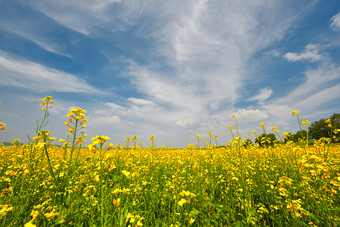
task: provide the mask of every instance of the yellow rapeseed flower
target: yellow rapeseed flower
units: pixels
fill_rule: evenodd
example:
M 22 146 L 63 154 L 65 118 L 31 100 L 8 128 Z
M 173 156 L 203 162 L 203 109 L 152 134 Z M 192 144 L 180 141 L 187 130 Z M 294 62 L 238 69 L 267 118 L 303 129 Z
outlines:
M 119 207 L 120 203 L 120 198 L 117 200 L 113 200 L 113 204 L 115 207 Z
M 294 116 L 297 114 L 297 110 L 293 110 L 292 113 L 293 117 Z
M 308 125 L 306 124 L 310 124 L 310 121 L 306 120 L 305 121 L 301 121 L 302 124 L 306 126 Z
M 274 131 L 278 132 L 279 131 L 277 126 L 273 126 L 271 129 Z
M 186 202 L 187 204 L 187 200 L 183 198 L 178 202 L 178 205 L 183 206 Z

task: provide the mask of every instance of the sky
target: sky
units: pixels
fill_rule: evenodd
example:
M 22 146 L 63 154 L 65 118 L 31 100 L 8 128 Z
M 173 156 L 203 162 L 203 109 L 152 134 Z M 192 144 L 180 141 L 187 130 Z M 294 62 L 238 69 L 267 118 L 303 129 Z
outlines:
M 87 142 L 95 135 L 109 135 L 111 144 L 124 143 L 125 138 L 137 135 L 145 146 L 150 144 L 149 139 L 151 135 L 156 136 L 158 146 L 164 145 L 182 147 L 196 142 L 195 134 L 201 134 L 201 140 L 208 138 L 207 133 L 211 130 L 218 139 L 218 145 L 228 142 L 231 137 L 228 124 L 236 131 L 236 124 L 232 116 L 236 116 L 241 137 L 247 138 L 250 131 L 256 130 L 259 134 L 263 133 L 259 123 L 264 122 L 267 132 L 271 132 L 271 126 L 277 126 L 281 132 L 296 132 L 299 128 L 297 120 L 290 112 L 297 110 L 301 120 L 315 121 L 328 118 L 334 113 L 340 113 L 340 1 L 308 0 L 175 0 L 168 1 L 150 0 L 60 0 L 56 1 L 36 0 L 0 0 L 0 107 L 0 122 L 6 123 L 7 129 L 0 132 L 0 142 L 18 138 L 25 142 L 35 135 L 37 121 L 41 122 L 43 115 L 40 102 L 43 97 L 51 95 L 55 103 L 50 111 L 49 122 L 43 129 L 50 130 L 52 137 L 65 138 L 68 131 L 64 123 L 70 110 L 77 107 L 84 109 L 88 122 L 85 131 L 88 135 Z

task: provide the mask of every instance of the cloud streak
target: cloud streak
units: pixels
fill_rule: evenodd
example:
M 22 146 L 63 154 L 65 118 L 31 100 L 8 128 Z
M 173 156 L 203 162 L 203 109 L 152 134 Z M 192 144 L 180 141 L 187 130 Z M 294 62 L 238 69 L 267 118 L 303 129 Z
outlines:
M 310 45 L 307 45 L 304 51 L 305 52 L 300 53 L 300 54 L 289 52 L 284 55 L 284 56 L 288 61 L 292 61 L 292 62 L 304 60 L 309 60 L 312 62 L 320 61 L 322 59 L 322 55 L 320 55 L 318 49 L 316 45 L 308 44 Z
M 0 71 L 2 79 L 0 81 L 0 86 L 6 86 L 17 87 L 27 89 L 36 92 L 54 92 L 52 91 L 63 92 L 101 94 L 105 93 L 91 86 L 85 81 L 71 74 L 47 67 L 40 64 L 25 60 L 20 59 L 16 59 L 8 56 L 2 52 L 0 52 Z
M 340 11 L 338 14 L 334 15 L 331 19 L 331 21 L 330 28 L 334 30 L 340 31 Z

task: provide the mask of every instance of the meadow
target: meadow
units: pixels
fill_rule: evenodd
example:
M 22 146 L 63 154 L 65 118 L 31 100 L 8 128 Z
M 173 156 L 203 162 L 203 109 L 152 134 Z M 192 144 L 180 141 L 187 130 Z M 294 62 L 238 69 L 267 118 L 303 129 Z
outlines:
M 340 201 L 339 197 L 340 181 L 340 146 L 332 144 L 326 138 L 318 140 L 312 146 L 307 143 L 277 142 L 273 145 L 248 144 L 229 126 L 233 137 L 226 146 L 217 147 L 212 143 L 213 133 L 208 133 L 208 142 L 199 146 L 201 137 L 197 134 L 197 143 L 181 149 L 172 149 L 165 147 L 156 147 L 156 137 L 150 136 L 150 146 L 141 148 L 138 144 L 138 137 L 127 138 L 124 144 L 110 144 L 108 136 L 95 136 L 89 146 L 83 145 L 87 135 L 80 132 L 86 125 L 87 120 L 84 111 L 78 108 L 72 110 L 67 116 L 66 126 L 69 132 L 65 140 L 51 137 L 49 131 L 42 130 L 53 102 L 52 97 L 47 97 L 42 100 L 44 117 L 37 129 L 37 135 L 24 145 L 17 138 L 10 147 L 0 146 L 0 226 L 173 226 L 340 226 Z M 272 130 L 278 133 L 278 129 L 273 126 Z M 294 110 L 293 115 L 299 117 Z M 234 116 L 236 125 L 237 130 L 237 120 Z

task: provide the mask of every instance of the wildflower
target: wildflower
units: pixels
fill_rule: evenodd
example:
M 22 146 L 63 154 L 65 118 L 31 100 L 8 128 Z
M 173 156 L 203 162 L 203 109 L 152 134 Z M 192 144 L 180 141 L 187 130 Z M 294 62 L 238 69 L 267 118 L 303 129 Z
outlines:
M 130 172 L 125 170 L 122 170 L 122 173 L 127 177 L 131 176 L 130 175 Z
M 193 219 L 192 217 L 189 222 L 190 225 L 192 225 L 195 221 L 194 217 Z
M 6 124 L 7 123 L 0 122 L 0 130 L 4 130 L 7 129 Z
M 274 131 L 278 132 L 279 131 L 277 126 L 273 126 L 271 129 Z
M 183 206 L 186 202 L 187 204 L 187 200 L 182 198 L 178 203 L 178 205 Z
M 99 144 L 101 146 L 108 140 L 112 139 L 107 136 L 97 136 L 99 135 L 96 136 L 90 139 L 94 142 L 91 143 L 94 145 Z
M 297 114 L 297 110 L 293 110 L 292 113 L 293 117 L 294 116 Z
M 47 219 L 49 220 L 55 216 L 56 216 L 60 213 L 56 212 L 49 212 L 51 213 L 46 213 L 44 214 Z
M 305 121 L 301 121 L 302 124 L 306 126 L 308 125 L 306 124 L 310 124 L 310 121 L 306 120 Z
M 23 226 L 26 227 L 37 227 L 35 226 L 37 225 L 33 224 L 33 220 L 30 221 Z
M 1 210 L 0 211 L 0 219 L 4 216 L 5 216 L 7 211 L 11 211 L 13 208 L 14 207 L 10 207 L 7 205 L 0 205 L 1 206 L 2 206 Z
M 117 200 L 113 200 L 113 204 L 115 207 L 119 207 L 120 203 L 120 198 Z
M 233 127 L 230 125 L 228 125 L 228 129 L 231 129 Z

